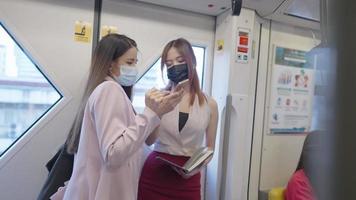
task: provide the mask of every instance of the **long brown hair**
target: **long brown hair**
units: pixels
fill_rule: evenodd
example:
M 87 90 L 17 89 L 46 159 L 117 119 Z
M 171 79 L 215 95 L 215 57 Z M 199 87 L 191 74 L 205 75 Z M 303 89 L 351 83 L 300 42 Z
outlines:
M 79 143 L 81 129 L 84 113 L 85 107 L 88 99 L 90 95 L 97 86 L 103 82 L 104 82 L 106 77 L 111 74 L 109 72 L 112 62 L 119 58 L 131 48 L 133 47 L 137 48 L 136 42 L 130 38 L 124 35 L 114 34 L 109 34 L 102 38 L 95 49 L 92 57 L 90 70 L 86 86 L 77 114 L 70 130 L 66 142 L 68 154 L 69 153 L 73 154 L 77 152 Z M 122 87 L 125 91 L 129 98 L 131 98 L 132 87 Z
M 162 69 L 162 72 L 166 62 L 168 51 L 172 48 L 176 48 L 178 52 L 184 59 L 187 64 L 188 68 L 188 75 L 190 83 L 191 83 L 190 88 L 190 105 L 194 105 L 193 104 L 195 100 L 195 95 L 198 95 L 199 105 L 203 105 L 206 101 L 206 97 L 202 91 L 201 90 L 197 73 L 196 68 L 197 62 L 196 64 L 196 59 L 192 46 L 186 39 L 182 38 L 178 38 L 178 39 L 170 41 L 164 48 L 164 49 L 161 56 L 161 71 Z M 167 87 L 167 89 L 171 89 L 174 83 L 170 80 Z

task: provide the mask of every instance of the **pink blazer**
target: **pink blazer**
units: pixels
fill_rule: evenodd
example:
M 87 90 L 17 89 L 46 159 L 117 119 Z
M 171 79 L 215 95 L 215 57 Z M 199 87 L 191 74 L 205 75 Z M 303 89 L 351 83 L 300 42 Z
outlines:
M 141 114 L 135 115 L 130 101 L 121 86 L 111 79 L 99 85 L 93 92 L 89 98 L 86 106 L 83 120 L 82 129 L 78 151 L 75 157 L 73 172 L 70 180 L 66 188 L 63 199 L 68 200 L 136 200 L 138 182 L 143 159 L 143 146 L 144 142 L 148 136 L 159 124 L 160 120 L 156 114 L 148 108 Z

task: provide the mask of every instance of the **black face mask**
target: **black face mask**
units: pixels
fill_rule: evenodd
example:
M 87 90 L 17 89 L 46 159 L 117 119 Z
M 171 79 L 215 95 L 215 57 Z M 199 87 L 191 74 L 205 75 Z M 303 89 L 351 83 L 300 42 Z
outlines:
M 167 69 L 167 75 L 168 79 L 172 81 L 176 84 L 178 84 L 180 82 L 189 78 L 188 75 L 188 67 L 186 63 L 183 63 L 185 64 L 174 65 Z

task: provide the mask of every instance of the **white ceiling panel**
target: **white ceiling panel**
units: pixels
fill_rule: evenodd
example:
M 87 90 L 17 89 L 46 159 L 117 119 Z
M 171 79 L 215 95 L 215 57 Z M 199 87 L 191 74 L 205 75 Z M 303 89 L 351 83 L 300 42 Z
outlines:
M 231 0 L 135 0 L 137 1 L 154 4 L 169 7 L 181 9 L 208 15 L 216 16 L 220 14 L 226 10 L 231 8 Z M 243 7 L 255 10 L 258 14 L 262 16 L 266 16 L 271 14 L 286 0 L 243 0 Z M 214 7 L 209 7 L 210 3 Z
M 288 15 L 297 17 L 309 20 L 318 21 L 320 21 L 320 0 L 294 0 L 294 2 L 293 0 L 287 9 L 286 8 L 285 14 L 289 14 Z
M 190 11 L 203 14 L 215 16 L 219 15 L 227 9 L 231 8 L 231 0 L 135 0 L 137 1 L 154 4 L 169 7 Z
M 266 18 L 292 25 L 302 27 L 318 30 L 320 29 L 319 16 L 320 11 L 319 4 L 320 0 L 286 0 L 272 15 L 266 16 Z
M 243 0 L 243 7 L 253 9 L 251 10 L 256 10 L 256 11 L 259 15 L 263 17 L 273 14 L 275 10 L 279 8 L 279 6 L 286 0 Z
M 251 9 L 256 11 L 261 17 L 293 25 L 298 26 L 315 29 L 319 29 L 319 4 L 320 0 L 243 0 L 243 7 Z M 231 0 L 112 0 L 115 1 L 133 1 L 152 4 L 167 7 L 184 10 L 188 11 L 212 16 L 216 16 L 231 8 Z

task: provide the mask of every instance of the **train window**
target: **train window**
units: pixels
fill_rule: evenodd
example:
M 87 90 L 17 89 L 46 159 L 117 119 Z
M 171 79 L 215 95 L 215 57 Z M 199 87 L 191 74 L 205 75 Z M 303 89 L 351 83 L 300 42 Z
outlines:
M 142 112 L 145 106 L 144 98 L 145 96 L 145 92 L 153 87 L 160 88 L 164 88 L 168 81 L 166 74 L 166 70 L 164 68 L 162 76 L 160 66 L 161 59 L 159 58 L 141 77 L 137 82 L 134 87 L 133 94 L 134 94 L 133 101 L 133 105 L 136 111 L 140 113 L 141 112 Z M 205 55 L 205 48 L 203 47 L 193 46 L 193 49 L 196 57 L 197 63 L 197 71 L 200 82 L 200 86 L 202 87 L 203 79 L 203 75 Z
M 0 156 L 2 155 L 25 134 L 29 131 L 32 126 L 60 100 L 62 96 L 54 86 L 50 82 L 40 70 L 36 64 L 9 33 L 0 22 Z

